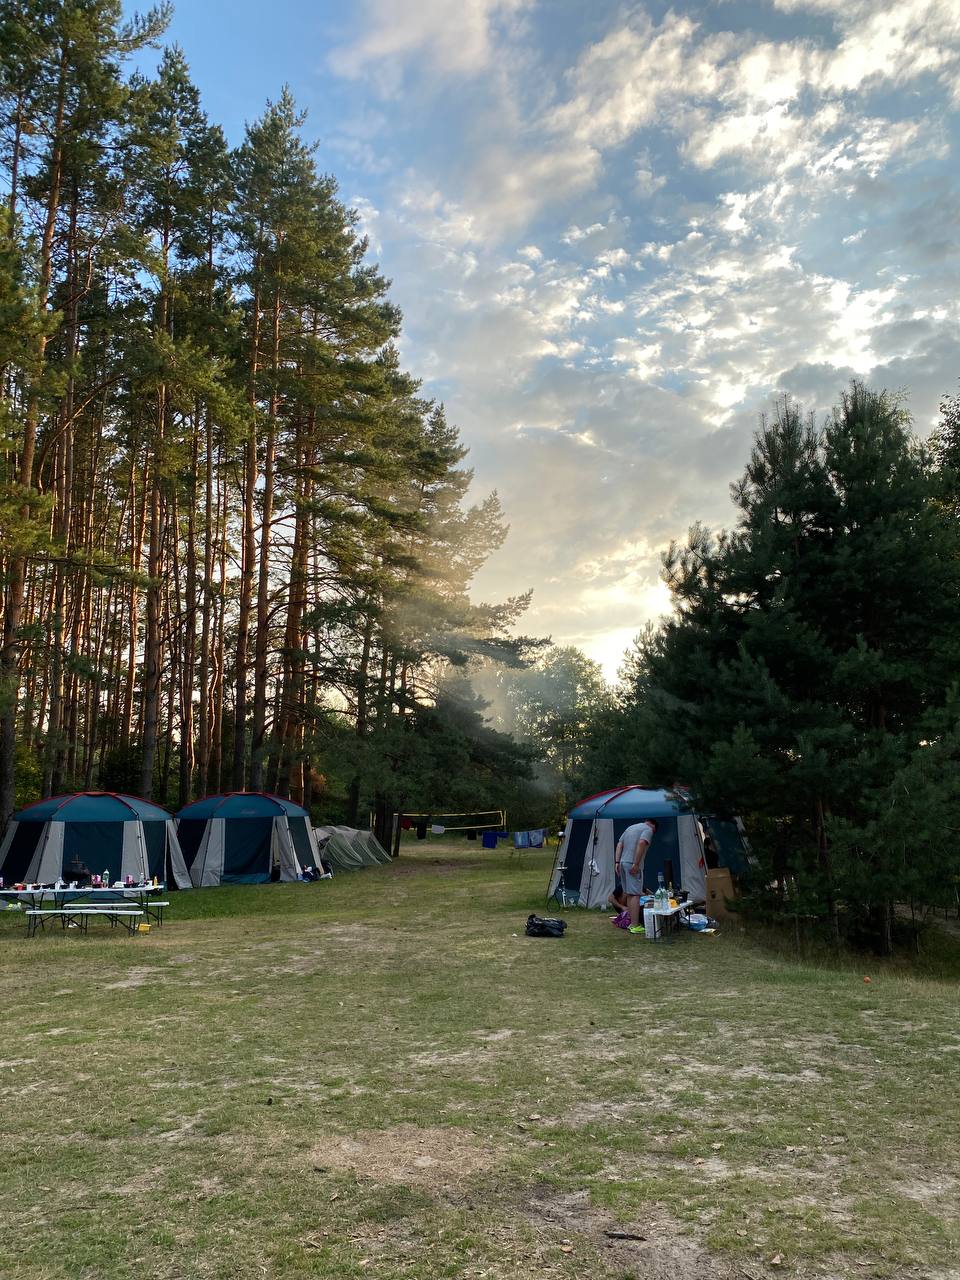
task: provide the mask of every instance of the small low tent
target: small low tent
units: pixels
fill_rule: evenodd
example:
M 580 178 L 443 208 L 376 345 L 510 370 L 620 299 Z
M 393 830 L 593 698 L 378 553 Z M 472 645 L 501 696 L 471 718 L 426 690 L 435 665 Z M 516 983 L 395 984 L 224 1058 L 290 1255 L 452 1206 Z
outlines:
M 342 826 L 316 827 L 316 834 L 324 858 L 339 870 L 355 870 L 363 867 L 391 863 L 391 856 L 372 832 Z
M 174 822 L 167 810 L 137 797 L 105 792 L 84 792 L 48 798 L 27 806 L 12 817 L 0 846 L 0 874 L 6 884 L 25 882 L 51 884 L 60 879 L 70 880 L 69 867 L 78 861 L 94 875 L 107 871 L 112 882 L 130 875 L 136 880 L 154 878 L 185 890 L 192 886 L 179 843 Z
M 621 835 L 628 826 L 653 817 L 658 824 L 644 863 L 644 879 L 648 887 L 656 888 L 660 871 L 678 889 L 686 890 L 693 901 L 705 901 L 705 864 L 700 830 L 696 815 L 680 795 L 668 790 L 629 786 L 591 796 L 571 809 L 551 877 L 548 895 L 589 908 L 605 908 L 615 885 L 614 852 Z
M 319 868 L 319 854 L 309 815 L 304 808 L 286 799 L 260 792 L 236 792 L 206 797 L 182 808 L 177 815 L 177 832 L 194 887 L 209 887 L 224 883 L 267 883 L 274 879 L 293 881 L 299 879 L 304 868 Z

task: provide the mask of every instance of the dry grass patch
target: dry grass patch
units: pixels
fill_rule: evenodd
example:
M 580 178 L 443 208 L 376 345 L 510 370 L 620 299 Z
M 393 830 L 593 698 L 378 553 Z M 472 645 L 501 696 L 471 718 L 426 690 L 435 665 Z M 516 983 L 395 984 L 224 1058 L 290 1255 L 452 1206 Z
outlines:
M 312 1152 L 313 1168 L 319 1172 L 345 1172 L 383 1184 L 403 1184 L 425 1188 L 437 1193 L 449 1194 L 461 1191 L 468 1180 L 497 1166 L 504 1158 L 504 1151 L 497 1145 L 463 1129 L 436 1126 L 422 1129 L 412 1125 L 401 1125 L 390 1129 L 360 1131 L 350 1136 L 332 1137 L 319 1144 Z

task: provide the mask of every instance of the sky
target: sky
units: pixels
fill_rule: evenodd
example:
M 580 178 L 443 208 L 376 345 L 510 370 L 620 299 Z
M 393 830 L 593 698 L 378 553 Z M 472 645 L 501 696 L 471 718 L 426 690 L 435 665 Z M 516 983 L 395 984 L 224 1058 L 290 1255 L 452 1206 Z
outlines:
M 210 115 L 234 143 L 285 83 L 309 114 L 304 133 L 317 141 L 319 166 L 336 176 L 404 313 L 402 359 L 460 428 L 475 474 L 474 498 L 498 490 L 511 528 L 507 541 L 478 575 L 475 597 L 493 601 L 534 588 L 522 631 L 582 647 L 612 678 L 634 634 L 670 608 L 659 574 L 659 554 L 697 519 L 718 527 L 733 523 L 728 484 L 742 472 L 760 414 L 784 393 L 824 415 L 852 376 L 906 394 L 919 433 L 931 430 L 942 395 L 957 391 L 960 374 L 960 4 L 955 0 L 701 0 L 624 4 L 595 0 L 261 0 L 179 0 L 168 38 L 183 48 Z

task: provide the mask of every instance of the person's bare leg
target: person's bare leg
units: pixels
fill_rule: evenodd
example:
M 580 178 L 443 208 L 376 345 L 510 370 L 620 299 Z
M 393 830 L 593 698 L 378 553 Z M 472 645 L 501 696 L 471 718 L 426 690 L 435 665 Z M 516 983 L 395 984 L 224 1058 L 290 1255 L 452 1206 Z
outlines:
M 640 916 L 640 899 L 639 895 L 628 895 L 627 898 L 628 909 L 631 921 L 631 926 L 635 927 L 639 924 Z

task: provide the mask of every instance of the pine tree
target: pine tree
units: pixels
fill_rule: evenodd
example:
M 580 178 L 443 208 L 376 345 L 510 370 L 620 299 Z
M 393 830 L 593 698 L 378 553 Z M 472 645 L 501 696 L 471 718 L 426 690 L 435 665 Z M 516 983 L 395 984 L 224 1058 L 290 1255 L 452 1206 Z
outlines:
M 936 479 L 923 452 L 910 437 L 907 416 L 895 399 L 854 384 L 821 431 L 785 402 L 760 430 L 745 474 L 733 491 L 741 515 L 735 531 L 716 540 L 699 527 L 665 558 L 664 572 L 677 604 L 676 616 L 646 640 L 634 672 L 633 713 L 622 722 L 633 727 L 643 774 L 692 785 L 702 805 L 753 814 L 774 875 L 789 871 L 795 891 L 827 914 L 839 934 L 841 908 L 888 918 L 895 887 L 888 848 L 851 844 L 850 831 L 870 826 L 877 793 L 919 747 L 926 715 L 941 705 L 955 670 L 960 532 L 936 504 Z

